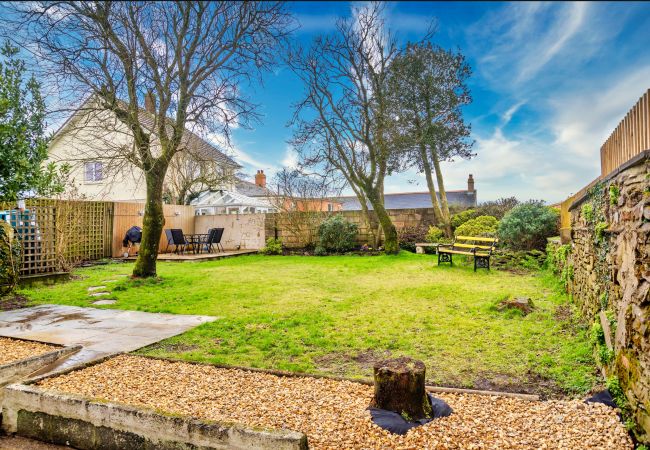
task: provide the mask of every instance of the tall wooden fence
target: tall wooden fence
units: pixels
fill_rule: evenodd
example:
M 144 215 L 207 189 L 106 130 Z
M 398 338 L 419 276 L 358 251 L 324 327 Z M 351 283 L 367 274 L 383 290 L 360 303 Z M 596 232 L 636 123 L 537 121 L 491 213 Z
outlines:
M 601 176 L 604 177 L 635 156 L 646 150 L 650 149 L 650 88 L 630 110 L 602 146 L 600 151 L 601 159 Z
M 142 227 L 145 203 L 114 202 L 114 216 L 112 226 L 112 249 L 108 256 L 118 257 L 123 255 L 127 250 L 123 245 L 123 240 L 126 233 L 132 226 Z M 194 233 L 195 225 L 194 207 L 183 205 L 164 205 L 163 210 L 165 221 L 164 228 L 177 228 L 182 229 L 185 234 L 190 234 Z M 160 239 L 160 246 L 161 252 L 164 251 L 167 245 L 167 241 L 163 232 Z
M 17 210 L 15 203 L 0 203 L 0 219 L 8 222 L 14 227 L 21 242 L 23 255 L 20 273 L 22 277 L 36 274 L 56 272 L 66 270 L 78 261 L 98 259 L 110 255 L 112 232 L 112 221 L 113 203 L 107 202 L 54 200 L 47 199 L 31 199 L 26 201 L 25 211 Z

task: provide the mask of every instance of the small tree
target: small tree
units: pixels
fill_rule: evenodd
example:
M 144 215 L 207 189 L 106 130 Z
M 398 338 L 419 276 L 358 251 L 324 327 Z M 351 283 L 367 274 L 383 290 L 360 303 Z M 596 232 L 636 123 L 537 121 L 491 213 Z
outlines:
M 445 50 L 428 42 L 409 45 L 406 50 L 391 62 L 388 81 L 390 98 L 392 109 L 398 123 L 399 137 L 396 141 L 400 144 L 407 162 L 425 175 L 436 220 L 445 229 L 447 236 L 451 236 L 450 214 L 440 161 L 451 160 L 455 157 L 468 158 L 472 156 L 471 149 L 473 142 L 469 140 L 470 127 L 463 119 L 461 108 L 472 101 L 466 81 L 471 73 L 470 68 L 462 54 Z
M 318 230 L 319 240 L 319 247 L 329 252 L 341 253 L 352 249 L 356 247 L 357 225 L 346 220 L 341 215 L 337 214 L 326 219 L 320 226 Z
M 499 224 L 498 231 L 498 235 L 501 241 L 508 247 L 519 250 L 541 250 L 545 249 L 547 238 L 557 235 L 558 231 L 558 227 L 559 213 L 555 209 L 545 206 L 542 201 L 530 201 L 514 208 L 506 214 Z
M 22 196 L 31 194 L 47 196 L 63 191 L 62 181 L 66 168 L 59 172 L 53 163 L 43 166 L 47 156 L 47 140 L 44 134 L 45 105 L 40 90 L 40 86 L 33 75 L 25 81 L 25 62 L 17 57 L 18 49 L 6 42 L 0 51 L 3 58 L 0 62 L 0 201 L 14 201 Z

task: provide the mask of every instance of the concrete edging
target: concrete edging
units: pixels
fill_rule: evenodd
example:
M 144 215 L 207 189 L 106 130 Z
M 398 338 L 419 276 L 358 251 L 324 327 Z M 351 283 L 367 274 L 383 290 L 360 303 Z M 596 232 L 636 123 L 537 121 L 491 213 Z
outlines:
M 15 384 L 5 387 L 2 428 L 5 432 L 56 444 L 67 445 L 82 449 L 190 449 L 253 449 L 304 450 L 308 448 L 306 435 L 297 431 L 246 427 L 236 424 L 203 421 L 193 418 L 162 414 L 153 410 L 115 403 L 93 401 L 80 396 L 56 393 L 39 388 L 32 384 L 45 376 L 31 380 L 26 384 Z
M 17 382 L 28 378 L 31 374 L 63 357 L 78 351 L 83 347 L 79 345 L 62 347 L 56 350 L 24 359 L 11 362 L 0 366 L 0 408 L 2 405 L 4 391 L 3 387 L 9 384 Z M 57 344 L 48 344 L 52 346 Z

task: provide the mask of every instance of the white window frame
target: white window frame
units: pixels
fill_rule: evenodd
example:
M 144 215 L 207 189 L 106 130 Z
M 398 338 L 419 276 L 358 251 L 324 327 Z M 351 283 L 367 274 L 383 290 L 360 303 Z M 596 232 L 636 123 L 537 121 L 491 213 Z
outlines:
M 103 163 L 98 161 L 89 161 L 84 163 L 84 179 L 86 183 L 98 183 L 104 180 L 104 172 Z

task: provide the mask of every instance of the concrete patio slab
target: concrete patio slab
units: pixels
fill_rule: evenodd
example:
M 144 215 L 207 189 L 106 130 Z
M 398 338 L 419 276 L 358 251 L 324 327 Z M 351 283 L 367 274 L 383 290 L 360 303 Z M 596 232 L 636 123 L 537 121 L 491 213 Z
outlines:
M 219 319 L 213 316 L 183 315 L 166 314 L 57 305 L 41 305 L 36 307 L 0 312 L 0 336 L 21 338 L 63 345 L 82 345 L 83 349 L 64 361 L 58 361 L 55 366 L 48 367 L 48 371 L 71 367 L 79 363 L 92 361 L 117 352 L 129 352 L 182 333 L 193 327 Z

